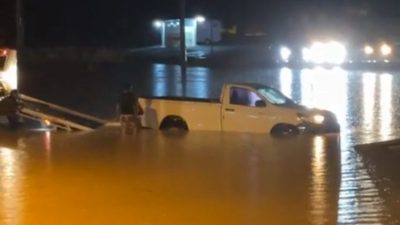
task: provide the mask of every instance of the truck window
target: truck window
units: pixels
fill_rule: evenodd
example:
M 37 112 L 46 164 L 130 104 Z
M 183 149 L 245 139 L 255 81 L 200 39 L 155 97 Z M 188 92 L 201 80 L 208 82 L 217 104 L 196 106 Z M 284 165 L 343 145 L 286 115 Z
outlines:
M 237 105 L 247 106 L 252 107 L 256 107 L 255 103 L 259 100 L 262 100 L 258 95 L 256 92 L 249 90 L 245 88 L 235 87 L 231 87 L 230 92 L 230 104 Z
M 283 105 L 292 104 L 294 103 L 280 92 L 274 89 L 265 87 L 264 88 L 260 88 L 257 90 L 259 94 L 263 96 L 271 103 L 275 105 Z

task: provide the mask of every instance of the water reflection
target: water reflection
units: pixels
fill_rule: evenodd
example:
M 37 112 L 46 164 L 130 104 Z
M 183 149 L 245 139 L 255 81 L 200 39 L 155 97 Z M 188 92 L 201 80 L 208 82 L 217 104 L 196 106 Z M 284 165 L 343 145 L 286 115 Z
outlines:
M 21 217 L 22 219 L 22 194 L 23 160 L 23 156 L 22 152 L 13 149 L 2 147 L 0 147 L 0 196 L 1 206 L 0 223 L 7 225 L 22 224 Z
M 380 77 L 380 105 L 379 107 L 380 113 L 379 117 L 380 121 L 379 133 L 381 139 L 386 140 L 390 137 L 393 131 L 392 118 L 393 118 L 392 99 L 392 75 L 388 74 L 382 74 Z
M 297 73 L 287 68 L 280 69 L 280 88 L 282 92 L 304 105 L 331 110 L 335 113 L 342 128 L 341 137 L 341 181 L 338 205 L 338 223 L 363 224 L 383 224 L 388 216 L 376 185 L 368 173 L 359 155 L 354 151 L 353 146 L 357 141 L 374 141 L 388 139 L 393 132 L 392 75 L 388 74 L 377 75 L 373 73 L 361 74 L 362 82 L 361 111 L 358 107 L 357 82 L 352 81 L 349 73 L 339 68 L 327 69 L 319 67 L 312 69 L 304 69 L 300 71 L 300 93 L 295 96 L 296 91 L 291 88 Z M 312 162 L 313 182 L 312 198 L 314 217 L 315 224 L 324 224 L 325 201 L 323 182 L 324 177 L 323 168 L 323 139 L 316 137 L 314 141 L 314 157 Z M 362 117 L 362 122 L 358 125 L 358 119 Z M 357 112 L 354 116 L 349 112 Z M 380 134 L 375 138 L 374 133 Z M 353 73 L 352 76 L 358 75 Z
M 186 80 L 182 80 L 180 66 L 176 65 L 153 64 L 151 74 L 151 86 L 151 94 L 154 96 L 185 96 L 199 98 L 205 98 L 209 97 L 209 86 L 211 82 L 210 79 L 211 73 L 210 69 L 203 67 L 191 67 L 187 69 L 187 73 L 191 76 L 187 76 Z
M 328 205 L 329 204 L 327 194 L 328 196 L 327 183 L 327 176 L 326 153 L 327 147 L 325 144 L 325 139 L 320 136 L 316 136 L 313 140 L 313 150 L 311 166 L 312 166 L 312 181 L 310 193 L 311 193 L 312 219 L 312 224 L 316 225 L 325 224 L 329 222 L 327 217 Z
M 363 134 L 363 135 L 357 138 L 363 143 L 369 143 L 371 142 L 392 139 L 395 132 L 393 119 L 394 115 L 393 90 L 393 75 L 385 73 L 384 74 L 368 73 L 364 73 L 362 78 L 363 92 L 362 100 L 363 102 L 362 124 L 360 128 Z
M 375 99 L 376 85 L 376 73 L 366 73 L 364 74 L 363 75 L 362 81 L 363 89 L 363 94 L 362 98 L 363 100 L 363 104 L 362 127 L 363 131 L 368 133 L 374 130 L 376 125 L 374 122 L 375 122 L 374 117 L 376 106 L 375 108 L 375 103 L 376 97 Z
M 43 139 L 44 137 L 44 143 L 45 155 L 46 161 L 48 168 L 51 164 L 51 160 L 52 148 L 52 142 L 51 137 L 52 135 L 50 131 L 46 131 L 44 134 Z

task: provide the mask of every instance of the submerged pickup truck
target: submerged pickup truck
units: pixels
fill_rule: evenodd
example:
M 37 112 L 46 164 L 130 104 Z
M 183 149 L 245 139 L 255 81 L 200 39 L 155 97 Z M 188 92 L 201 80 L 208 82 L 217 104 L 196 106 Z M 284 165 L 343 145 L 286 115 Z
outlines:
M 334 114 L 328 110 L 313 109 L 297 104 L 277 90 L 267 86 L 259 84 L 227 84 L 223 86 L 220 99 L 206 99 L 171 97 L 145 97 L 139 98 L 139 103 L 145 109 L 142 118 L 142 126 L 147 127 L 165 130 L 170 129 L 220 131 L 245 132 L 257 133 L 286 134 L 295 134 L 307 132 L 314 133 L 331 133 L 340 131 L 340 127 Z

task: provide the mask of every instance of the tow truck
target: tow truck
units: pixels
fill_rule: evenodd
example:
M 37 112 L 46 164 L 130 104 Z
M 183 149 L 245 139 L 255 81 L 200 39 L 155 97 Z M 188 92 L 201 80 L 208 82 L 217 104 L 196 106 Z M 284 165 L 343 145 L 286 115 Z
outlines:
M 107 121 L 82 113 L 48 102 L 29 96 L 20 93 L 20 98 L 23 103 L 23 105 L 18 113 L 21 118 L 30 121 L 35 121 L 40 126 L 39 129 L 48 128 L 70 131 L 89 131 L 104 125 L 108 122 Z M 0 104 L 2 104 L 2 100 L 9 95 L 12 90 L 18 90 L 17 52 L 15 49 L 5 48 L 0 48 Z M 0 115 L 1 117 L 6 115 Z

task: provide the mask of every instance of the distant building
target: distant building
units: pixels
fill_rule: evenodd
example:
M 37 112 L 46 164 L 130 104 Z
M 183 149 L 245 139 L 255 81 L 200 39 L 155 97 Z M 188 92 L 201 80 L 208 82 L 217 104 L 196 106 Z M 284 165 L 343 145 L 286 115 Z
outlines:
M 216 20 L 207 20 L 197 25 L 197 43 L 204 43 L 208 44 L 212 42 L 213 43 L 215 43 L 221 41 L 221 34 L 223 31 L 222 23 L 220 21 Z
M 186 18 L 185 21 L 185 31 L 186 47 L 194 47 L 198 44 L 203 43 L 213 43 L 221 41 L 222 26 L 221 22 L 217 20 L 207 20 L 200 22 L 193 18 Z M 165 47 L 174 47 L 178 48 L 180 45 L 180 19 L 174 19 L 172 20 L 164 20 L 161 25 L 161 35 L 162 45 Z

